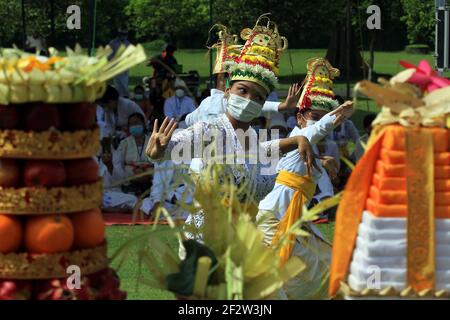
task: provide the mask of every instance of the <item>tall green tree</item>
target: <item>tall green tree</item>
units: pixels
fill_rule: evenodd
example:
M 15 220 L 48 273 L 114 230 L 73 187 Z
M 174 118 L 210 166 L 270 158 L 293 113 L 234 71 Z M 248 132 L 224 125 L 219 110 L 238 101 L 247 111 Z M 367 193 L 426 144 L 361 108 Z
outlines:
M 431 45 L 434 41 L 435 27 L 435 2 L 432 0 L 401 0 L 402 6 L 403 4 L 404 15 L 402 19 L 406 24 L 408 32 L 408 39 L 411 44 L 416 44 L 418 43 Z
M 129 16 L 129 20 L 136 33 L 137 39 L 143 40 L 156 39 L 162 39 L 178 44 L 181 42 L 186 41 L 197 33 L 205 34 L 208 27 L 209 0 L 131 0 L 125 10 L 126 14 Z

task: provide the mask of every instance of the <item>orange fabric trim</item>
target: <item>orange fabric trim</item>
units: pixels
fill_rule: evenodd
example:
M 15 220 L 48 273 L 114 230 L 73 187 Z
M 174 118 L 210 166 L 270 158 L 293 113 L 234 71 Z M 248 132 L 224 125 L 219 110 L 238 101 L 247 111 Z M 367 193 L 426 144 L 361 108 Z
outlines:
M 380 204 L 402 204 L 406 205 L 407 201 L 407 194 L 406 190 L 381 190 L 375 186 L 373 184 L 370 189 L 370 197 L 375 203 Z M 450 206 L 450 191 L 446 192 L 435 192 L 435 204 L 438 206 Z
M 383 148 L 382 147 L 380 157 L 382 161 L 386 164 L 390 165 L 397 164 L 405 164 L 405 157 L 406 153 L 402 151 L 390 150 Z M 434 153 L 434 164 L 438 166 L 446 166 L 450 165 L 450 153 L 448 152 L 443 152 L 439 153 Z
M 389 125 L 389 129 L 386 133 L 384 137 L 382 147 L 391 150 L 405 151 L 405 141 L 404 130 L 405 128 L 400 125 Z M 432 132 L 433 136 L 433 145 L 435 153 L 446 152 L 450 150 L 449 146 L 450 142 L 449 135 L 447 131 L 449 129 L 441 128 L 434 127 L 432 128 L 420 128 L 425 132 Z
M 376 165 L 376 173 L 383 177 L 406 177 L 406 164 L 389 164 L 383 163 L 380 159 Z M 446 165 L 447 166 L 434 166 L 434 177 L 438 179 L 450 179 L 450 166 Z
M 434 161 L 433 144 L 433 132 L 420 130 L 420 128 L 405 130 L 407 156 L 406 161 L 407 191 L 407 206 L 408 210 L 407 225 L 407 284 L 417 292 L 428 289 L 435 289 L 435 284 L 435 204 L 434 177 L 437 173 L 434 171 L 438 168 L 433 166 Z
M 373 174 L 373 185 L 377 187 L 378 189 L 383 190 L 406 190 L 406 177 L 381 177 L 377 174 Z M 435 179 L 434 184 L 435 182 L 435 190 L 438 192 L 450 192 L 450 179 Z
M 341 281 L 346 277 L 356 240 L 357 234 L 363 211 L 364 211 L 376 163 L 381 147 L 384 135 L 388 132 L 387 127 L 376 127 L 373 131 L 373 135 L 369 141 L 368 148 L 353 170 L 352 174 L 349 178 L 345 188 L 343 196 L 337 211 L 332 252 L 332 258 L 330 272 L 330 284 L 329 291 L 330 295 L 335 295 L 339 289 Z
M 384 204 L 376 203 L 373 199 L 369 198 L 366 202 L 366 209 L 371 212 L 374 216 L 382 218 L 407 218 L 407 204 Z M 435 205 L 435 219 L 450 219 L 450 205 Z

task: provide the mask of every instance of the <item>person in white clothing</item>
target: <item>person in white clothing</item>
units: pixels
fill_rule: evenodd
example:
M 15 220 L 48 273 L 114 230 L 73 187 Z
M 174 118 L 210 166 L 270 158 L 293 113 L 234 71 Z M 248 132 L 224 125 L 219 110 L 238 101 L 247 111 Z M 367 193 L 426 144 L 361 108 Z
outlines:
M 153 166 L 145 153 L 146 146 L 149 140 L 149 135 L 145 134 L 145 118 L 139 113 L 131 114 L 128 121 L 128 130 L 131 135 L 120 142 L 119 146 L 114 154 L 113 165 L 114 172 L 116 179 L 124 180 L 132 176 L 143 173 L 153 167 Z M 129 192 L 139 196 L 150 187 L 150 178 L 145 176 L 124 184 L 124 189 L 127 189 Z
M 99 166 L 99 175 L 103 180 L 103 186 L 102 211 L 106 212 L 125 213 L 129 213 L 133 210 L 137 203 L 138 199 L 135 195 L 124 193 L 121 189 L 119 185 L 115 185 L 120 181 L 114 175 L 112 160 L 112 154 L 105 152 L 102 155 L 100 160 L 96 159 Z
M 192 112 L 196 109 L 196 105 L 194 99 L 186 95 L 186 86 L 182 80 L 177 79 L 175 85 L 175 95 L 167 99 L 164 104 L 164 115 L 179 122 L 179 128 L 186 128 L 184 121 L 185 116 Z
M 177 220 L 185 220 L 189 213 L 180 208 L 177 204 L 178 201 L 189 204 L 192 203 L 192 195 L 187 189 L 182 180 L 177 174 L 179 170 L 172 161 L 165 161 L 160 163 L 155 163 L 154 167 L 153 180 L 151 191 L 149 197 L 145 199 L 142 205 L 142 211 L 146 214 L 154 218 L 158 209 L 162 206 Z
M 292 234 L 285 235 L 288 231 L 302 215 L 302 210 L 313 198 L 316 187 L 321 178 L 326 180 L 328 171 L 336 175 L 336 169 L 334 163 L 328 159 L 315 160 L 319 170 L 314 170 L 310 175 L 299 153 L 292 151 L 279 160 L 277 168 L 278 174 L 274 188 L 259 204 L 256 220 L 259 228 L 264 234 L 264 243 L 269 246 L 279 247 L 279 252 L 283 264 L 287 261 L 291 255 L 299 256 L 307 265 L 307 269 L 303 272 L 289 281 L 283 288 L 288 299 L 322 299 L 327 297 L 328 264 L 330 259 L 330 249 L 318 230 L 311 223 L 304 226 L 312 233 L 308 238 L 298 237 Z M 306 136 L 312 145 L 314 152 L 319 153 L 316 144 L 325 137 L 338 125 L 353 112 L 353 104 L 349 101 L 337 108 L 338 104 L 331 89 L 332 79 L 339 74 L 338 70 L 333 68 L 324 58 L 316 58 L 308 63 L 308 75 L 304 90 L 298 105 L 300 110 L 297 115 L 298 127 L 294 127 L 289 137 L 300 135 Z M 286 242 L 279 245 L 283 236 L 287 236 Z
M 120 96 L 115 88 L 109 85 L 108 86 L 105 93 L 98 103 L 103 110 L 103 112 L 97 110 L 97 121 L 100 121 L 104 123 L 104 134 L 109 137 L 119 136 L 121 138 L 125 138 L 127 135 L 127 128 L 129 116 L 135 113 L 140 113 L 145 117 L 144 113 L 138 104 L 129 99 Z

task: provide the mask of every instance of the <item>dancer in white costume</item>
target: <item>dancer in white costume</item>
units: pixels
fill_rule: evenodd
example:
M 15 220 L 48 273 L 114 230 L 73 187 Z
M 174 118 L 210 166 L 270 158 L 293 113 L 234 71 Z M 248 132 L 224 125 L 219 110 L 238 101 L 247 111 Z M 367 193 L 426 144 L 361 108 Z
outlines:
M 317 166 L 323 170 L 313 172 L 312 176 L 308 177 L 306 168 L 300 159 L 300 155 L 296 151 L 292 151 L 281 159 L 277 167 L 278 175 L 274 189 L 259 203 L 259 211 L 257 217 L 258 227 L 265 233 L 264 241 L 266 245 L 277 245 L 279 239 L 301 215 L 302 206 L 307 204 L 314 194 L 316 184 L 323 180 L 330 181 L 326 171 L 322 166 L 321 162 L 317 160 Z M 307 83 L 299 103 L 300 112 L 297 116 L 299 126 L 303 129 L 295 127 L 289 137 L 300 135 L 306 136 L 313 146 L 313 150 L 317 152 L 317 143 L 324 138 L 336 127 L 352 114 L 353 106 L 351 102 L 347 102 L 333 111 L 338 106 L 338 102 L 334 100 L 331 88 L 331 79 L 338 75 L 338 70 L 333 68 L 325 59 L 315 58 L 308 63 L 308 74 Z M 307 265 L 307 269 L 284 286 L 285 292 L 288 299 L 319 299 L 327 297 L 328 266 L 330 259 L 330 247 L 324 240 L 319 231 L 310 224 L 306 227 L 311 231 L 311 236 L 307 238 L 298 238 L 292 237 L 291 241 L 295 240 L 295 244 L 286 245 L 281 248 L 280 253 L 283 264 L 292 254 L 299 256 Z M 326 95 L 320 91 L 330 90 Z M 316 90 L 321 94 L 315 94 Z
M 264 159 L 278 158 L 282 154 L 297 149 L 310 173 L 315 165 L 314 156 L 308 140 L 302 136 L 297 136 L 289 138 L 258 143 L 256 133 L 250 126 L 250 122 L 260 115 L 264 102 L 277 83 L 277 79 L 274 72 L 278 72 L 278 61 L 273 61 L 257 53 L 262 51 L 271 53 L 270 57 L 278 57 L 280 52 L 286 48 L 286 41 L 279 37 L 277 29 L 258 25 L 259 19 L 254 29 L 244 29 L 243 34 L 247 42 L 239 56 L 229 69 L 231 74 L 231 84 L 226 93 L 228 97 L 227 110 L 225 114 L 209 122 L 199 122 L 187 129 L 178 132 L 172 137 L 177 124 L 172 120 L 165 119 L 160 128 L 155 124 L 148 148 L 146 153 L 153 159 L 170 159 L 174 153 L 175 148 L 191 151 L 191 157 L 195 151 L 195 147 L 199 147 L 200 153 L 195 157 L 202 157 L 203 150 L 212 145 L 223 152 L 218 152 L 216 156 L 232 156 L 241 163 L 226 164 L 227 171 L 234 177 L 235 184 L 248 183 L 248 196 L 245 201 L 258 203 L 272 189 L 275 177 L 262 170 L 265 164 Z M 195 215 L 196 219 L 188 219 L 187 223 L 194 223 L 199 227 L 202 223 L 201 215 Z M 247 140 L 255 142 L 256 148 L 249 148 Z M 204 137 L 215 137 L 214 143 Z M 245 131 L 247 136 L 238 133 Z M 272 37 L 266 35 L 271 33 Z

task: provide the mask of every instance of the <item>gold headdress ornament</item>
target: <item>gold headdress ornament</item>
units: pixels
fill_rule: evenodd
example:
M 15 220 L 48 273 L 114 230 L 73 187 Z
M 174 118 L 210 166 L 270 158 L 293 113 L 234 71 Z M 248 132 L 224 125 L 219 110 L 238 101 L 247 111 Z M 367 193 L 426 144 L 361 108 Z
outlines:
M 279 73 L 279 61 L 280 53 L 288 48 L 288 40 L 279 34 L 276 24 L 267 17 L 268 13 L 259 17 L 253 29 L 246 28 L 241 31 L 241 36 L 246 42 L 240 53 L 239 57 L 231 63 L 229 68 L 231 75 L 231 80 L 237 81 L 239 80 L 255 82 L 263 87 L 267 92 L 271 92 L 275 88 L 278 83 L 277 77 Z M 259 25 L 264 18 L 268 20 L 267 25 Z
M 209 49 L 215 49 L 216 53 L 215 66 L 214 64 L 213 74 L 223 73 L 227 71 L 225 65 L 226 61 L 232 61 L 238 57 L 243 46 L 238 44 L 238 35 L 233 35 L 229 32 L 227 27 L 223 25 L 219 24 L 215 24 L 210 31 L 212 31 L 215 27 L 219 30 L 217 34 L 218 36 L 218 42 L 207 48 Z
M 307 68 L 307 76 L 305 80 L 305 87 L 299 100 L 298 107 L 300 109 L 311 109 L 331 111 L 338 106 L 338 102 L 335 98 L 335 95 L 332 89 L 333 80 L 340 75 L 340 71 L 332 66 L 325 58 L 313 58 L 308 61 Z

